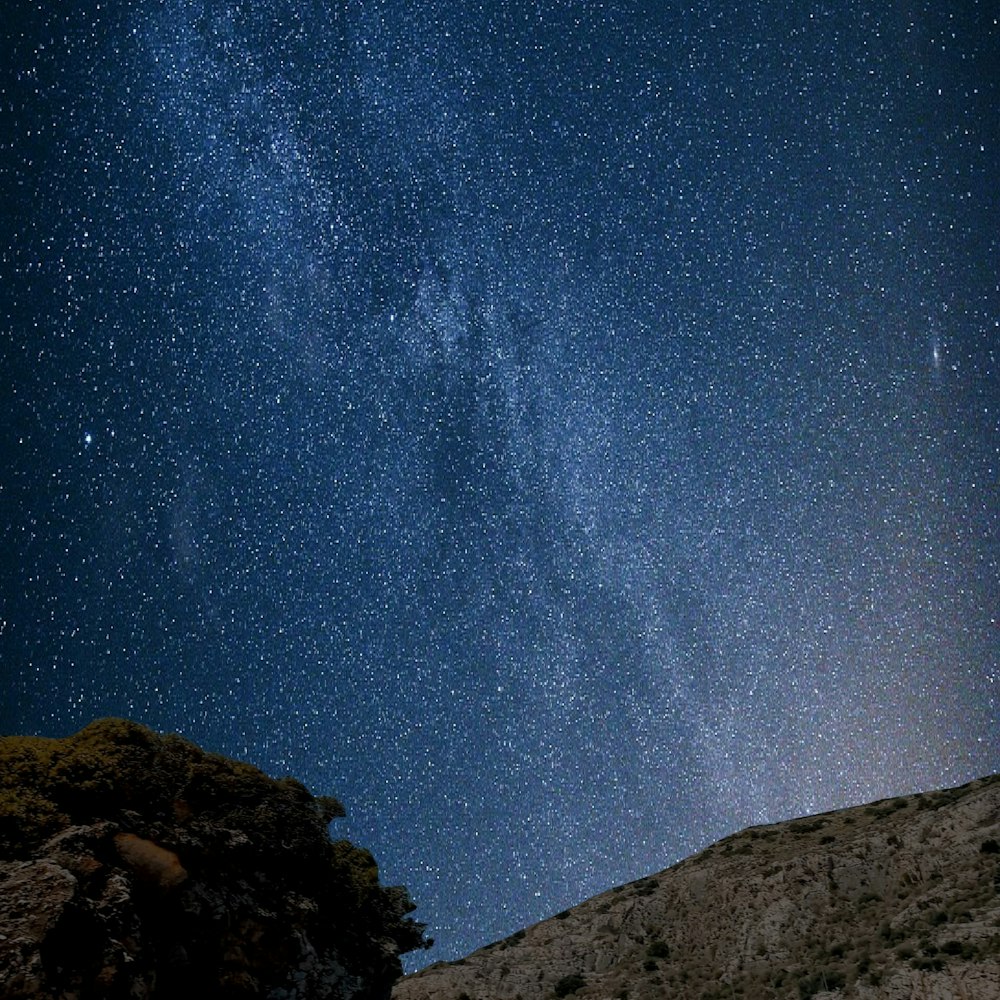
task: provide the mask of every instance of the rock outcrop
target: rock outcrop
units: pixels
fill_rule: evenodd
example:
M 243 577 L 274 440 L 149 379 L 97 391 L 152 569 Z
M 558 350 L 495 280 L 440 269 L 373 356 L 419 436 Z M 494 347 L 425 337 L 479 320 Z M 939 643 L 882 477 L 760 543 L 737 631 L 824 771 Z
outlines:
M 717 1000 L 791 998 L 882 1000 L 998 1000 L 1000 983 L 1000 776 L 950 790 L 912 796 L 743 831 L 660 873 L 614 889 L 455 962 L 436 964 L 397 983 L 393 1000 L 544 1000 L 567 996 L 608 1000 Z
M 0 998 L 169 998 L 182 997 L 385 1000 L 401 971 L 399 954 L 423 945 L 422 926 L 405 916 L 413 909 L 405 889 L 381 887 L 372 855 L 345 841 L 330 841 L 328 822 L 343 811 L 336 799 L 314 796 L 295 779 L 273 780 L 252 766 L 204 752 L 176 735 L 159 735 L 125 720 L 99 720 L 69 739 L 0 738 Z

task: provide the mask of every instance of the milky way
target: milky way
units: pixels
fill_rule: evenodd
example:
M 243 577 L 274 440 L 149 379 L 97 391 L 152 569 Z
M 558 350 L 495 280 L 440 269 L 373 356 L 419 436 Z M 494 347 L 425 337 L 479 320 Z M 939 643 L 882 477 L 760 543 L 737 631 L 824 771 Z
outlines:
M 385 881 L 407 883 L 438 945 L 418 961 L 452 958 L 603 889 L 660 868 L 733 829 L 999 771 L 1000 533 L 998 22 L 984 4 L 763 5 L 735 13 L 709 4 L 196 2 L 37 4 L 16 0 L 3 25 L 2 139 L 2 570 L 0 731 L 66 735 L 98 715 L 125 715 L 343 798 L 350 814 L 336 829 L 375 851 Z

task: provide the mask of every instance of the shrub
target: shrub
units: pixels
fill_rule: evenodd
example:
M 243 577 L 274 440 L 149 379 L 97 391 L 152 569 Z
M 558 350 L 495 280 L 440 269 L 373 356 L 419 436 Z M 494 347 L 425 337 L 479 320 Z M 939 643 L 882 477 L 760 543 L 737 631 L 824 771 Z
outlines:
M 428 945 L 421 925 L 405 916 L 415 908 L 403 888 L 381 886 L 372 854 L 344 840 L 330 841 L 328 820 L 344 811 L 334 797 L 315 797 L 296 779 L 272 779 L 252 765 L 206 752 L 177 735 L 161 735 L 129 720 L 110 718 L 93 722 L 74 735 L 60 740 L 36 737 L 0 737 L 0 860 L 25 859 L 52 835 L 68 827 L 106 819 L 119 827 L 118 849 L 141 867 L 179 878 L 173 863 L 187 864 L 184 854 L 192 840 L 190 829 L 238 831 L 235 848 L 208 838 L 195 863 L 211 866 L 216 875 L 249 870 L 281 878 L 281 884 L 318 900 L 328 926 L 371 940 L 374 949 L 382 939 L 394 940 L 401 953 Z
M 800 1000 L 808 1000 L 820 992 L 841 989 L 846 985 L 846 978 L 838 969 L 827 969 L 799 979 L 798 987 Z
M 660 958 L 667 959 L 670 955 L 670 949 L 667 943 L 660 939 L 655 939 L 649 943 L 647 950 L 647 954 L 649 958 Z
M 586 983 L 583 977 L 579 974 L 570 974 L 557 981 L 553 989 L 554 996 L 558 998 L 566 997 L 583 987 Z
M 800 836 L 815 832 L 825 826 L 827 821 L 824 819 L 816 819 L 812 820 L 803 820 L 797 821 L 788 828 L 793 835 Z

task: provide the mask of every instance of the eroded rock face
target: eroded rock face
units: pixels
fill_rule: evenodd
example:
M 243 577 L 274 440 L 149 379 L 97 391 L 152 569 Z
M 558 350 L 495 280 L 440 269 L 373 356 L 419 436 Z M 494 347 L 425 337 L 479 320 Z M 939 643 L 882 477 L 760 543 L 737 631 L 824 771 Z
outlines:
M 78 880 L 65 869 L 49 861 L 33 861 L 0 866 L 0 983 L 4 984 L 5 996 L 39 996 L 46 978 L 41 953 L 42 945 L 59 924 L 66 906 L 75 896 Z
M 952 790 L 902 798 L 741 832 L 661 873 L 612 890 L 456 962 L 436 965 L 399 982 L 393 1000 L 548 1000 L 553 997 L 710 1000 L 785 998 L 884 1000 L 998 1000 L 1000 994 L 1000 776 Z
M 261 873 L 251 873 L 242 885 L 209 880 L 192 882 L 182 890 L 175 864 L 162 865 L 173 852 L 155 853 L 142 847 L 142 854 L 122 859 L 107 831 L 92 827 L 74 827 L 69 831 L 86 853 L 73 860 L 73 866 L 86 872 L 79 878 L 51 859 L 0 864 L 0 981 L 4 998 L 82 995 L 109 997 L 172 997 L 186 990 L 200 997 L 205 989 L 226 997 L 355 997 L 380 995 L 364 988 L 381 980 L 386 995 L 388 968 L 346 968 L 316 922 L 316 911 L 301 907 L 301 901 L 281 901 L 280 890 Z M 385 954 L 387 967 L 394 955 Z
M 330 842 L 326 823 L 342 811 L 333 799 L 315 799 L 298 781 L 274 781 L 248 765 L 207 754 L 176 736 L 161 736 L 123 720 L 104 720 L 65 740 L 0 738 L 0 998 L 21 998 L 234 998 L 385 1000 L 401 971 L 399 954 L 422 944 L 422 928 L 405 915 L 413 908 L 404 889 L 381 887 L 371 855 L 345 841 Z

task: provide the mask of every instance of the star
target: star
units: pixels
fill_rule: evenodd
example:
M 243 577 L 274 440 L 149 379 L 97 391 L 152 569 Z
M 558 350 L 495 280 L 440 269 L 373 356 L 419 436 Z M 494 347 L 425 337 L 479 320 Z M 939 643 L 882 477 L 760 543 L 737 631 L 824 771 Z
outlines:
M 374 851 L 385 882 L 406 883 L 439 945 L 413 962 L 451 959 L 613 885 L 642 877 L 743 826 L 953 783 L 999 770 L 996 610 L 996 337 L 996 178 L 1000 165 L 991 127 L 1000 95 L 982 12 L 926 4 L 907 20 L 871 0 L 818 16 L 768 0 L 721 20 L 704 4 L 458 3 L 308 5 L 168 0 L 155 4 L 36 4 L 3 45 L 11 139 L 0 144 L 0 171 L 17 197 L 5 225 L 0 310 L 12 360 L 0 372 L 11 446 L 4 452 L 0 731 L 66 735 L 98 716 L 125 715 L 343 799 L 349 814 L 332 829 Z

